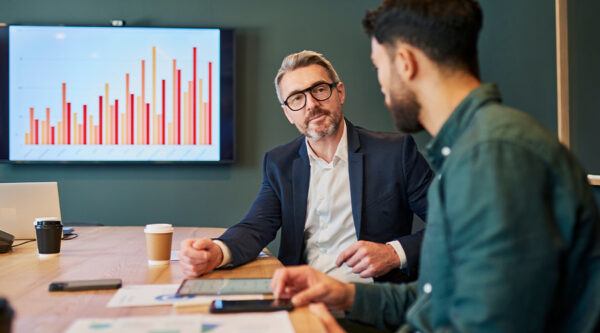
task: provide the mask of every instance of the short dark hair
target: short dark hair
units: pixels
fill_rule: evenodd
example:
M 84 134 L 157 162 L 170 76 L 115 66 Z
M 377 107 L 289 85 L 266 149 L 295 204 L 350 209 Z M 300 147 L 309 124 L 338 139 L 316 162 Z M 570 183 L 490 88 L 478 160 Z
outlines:
M 397 41 L 405 42 L 420 49 L 433 61 L 443 66 L 453 69 L 464 69 L 479 79 L 479 68 L 477 56 L 477 41 L 482 25 L 483 15 L 479 4 L 473 0 L 384 0 L 380 6 L 368 12 L 363 20 L 363 25 L 366 32 L 370 37 L 374 37 L 378 43 L 388 46 L 394 46 Z

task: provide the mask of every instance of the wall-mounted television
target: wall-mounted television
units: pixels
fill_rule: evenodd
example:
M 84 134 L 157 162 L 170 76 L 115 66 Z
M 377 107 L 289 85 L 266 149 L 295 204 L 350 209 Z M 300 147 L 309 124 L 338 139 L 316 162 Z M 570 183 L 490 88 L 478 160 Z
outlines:
M 110 27 L 29 26 L 11 25 L 0 28 L 0 160 L 12 162 L 189 162 L 230 163 L 234 158 L 234 31 L 230 29 L 192 28 Z

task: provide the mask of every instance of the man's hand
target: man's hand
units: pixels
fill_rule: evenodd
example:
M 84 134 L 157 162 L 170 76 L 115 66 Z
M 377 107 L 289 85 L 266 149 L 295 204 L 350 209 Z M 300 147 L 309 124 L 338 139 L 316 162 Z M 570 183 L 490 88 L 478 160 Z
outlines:
M 340 326 L 336 320 L 326 308 L 322 303 L 309 304 L 309 310 L 319 318 L 325 327 L 327 333 L 345 333 L 346 331 Z
M 276 298 L 291 298 L 292 302 L 295 306 L 303 306 L 313 302 L 322 302 L 331 309 L 338 310 L 350 310 L 354 302 L 355 288 L 354 284 L 347 284 L 339 281 L 311 267 L 305 265 L 301 266 L 282 268 L 275 271 L 271 284 L 271 288 Z
M 335 263 L 339 268 L 344 262 L 351 268 L 353 273 L 360 274 L 361 278 L 377 277 L 385 274 L 401 265 L 400 259 L 392 246 L 390 245 L 366 241 L 358 241 L 347 248 L 339 255 Z
M 181 266 L 185 275 L 191 277 L 197 277 L 213 270 L 223 261 L 223 254 L 221 248 L 210 239 L 208 238 L 203 238 L 201 239 L 186 239 L 181 242 L 179 253 L 180 263 Z

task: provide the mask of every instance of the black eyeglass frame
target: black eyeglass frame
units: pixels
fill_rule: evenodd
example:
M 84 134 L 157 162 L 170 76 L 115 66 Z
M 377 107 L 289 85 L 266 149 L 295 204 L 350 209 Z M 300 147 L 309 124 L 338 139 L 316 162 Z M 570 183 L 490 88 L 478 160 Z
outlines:
M 306 105 L 307 98 L 306 93 L 310 93 L 311 96 L 318 101 L 323 101 L 327 100 L 332 96 L 333 92 L 333 88 L 337 86 L 340 82 L 336 82 L 329 83 L 325 82 L 319 82 L 315 84 L 310 87 L 300 91 L 295 92 L 287 97 L 283 103 L 281 104 L 286 106 L 292 111 L 298 111 L 304 108 Z M 323 84 L 329 86 L 330 90 L 330 93 L 328 97 L 321 99 L 318 98 L 313 95 L 312 90 L 313 89 L 318 86 L 323 85 Z M 287 103 L 288 99 L 295 95 L 301 93 L 304 95 L 304 103 L 300 108 L 294 109 Z

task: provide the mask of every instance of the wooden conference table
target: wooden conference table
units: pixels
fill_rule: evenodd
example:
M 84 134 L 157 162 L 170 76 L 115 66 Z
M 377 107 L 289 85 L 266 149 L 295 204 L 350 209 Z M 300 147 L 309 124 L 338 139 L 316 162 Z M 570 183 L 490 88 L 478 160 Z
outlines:
M 60 257 L 40 259 L 37 253 L 37 244 L 33 242 L 14 248 L 12 252 L 0 254 L 0 296 L 7 298 L 16 315 L 13 321 L 13 333 L 48 332 L 64 332 L 76 319 L 84 318 L 168 315 L 189 314 L 194 312 L 208 313 L 208 306 L 193 307 L 183 311 L 170 306 L 114 308 L 105 307 L 116 291 L 48 292 L 48 285 L 53 281 L 110 278 L 121 278 L 124 286 L 146 284 L 178 284 L 185 278 L 178 263 L 173 262 L 169 265 L 151 267 L 147 265 L 143 227 L 75 227 L 78 238 L 62 242 Z M 274 270 L 283 266 L 274 256 L 259 259 L 231 270 L 218 270 L 202 277 L 208 278 L 262 278 L 271 277 Z M 324 328 L 318 319 L 305 307 L 290 311 L 290 318 L 296 332 L 324 332 Z M 175 228 L 173 239 L 173 250 L 178 249 L 180 241 L 186 238 L 218 237 L 225 230 L 218 228 Z

